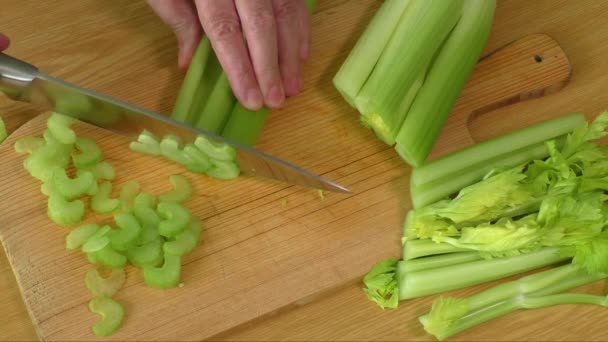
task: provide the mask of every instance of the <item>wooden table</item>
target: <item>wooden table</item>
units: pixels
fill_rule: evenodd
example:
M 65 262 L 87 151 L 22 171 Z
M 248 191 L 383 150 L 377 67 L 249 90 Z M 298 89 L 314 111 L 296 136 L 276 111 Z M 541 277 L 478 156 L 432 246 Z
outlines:
M 147 84 L 162 84 L 171 89 L 177 89 L 182 76 L 176 70 L 175 42 L 170 31 L 164 27 L 142 1 L 130 2 L 119 0 L 89 1 L 64 1 L 4 0 L 0 6 L 0 30 L 14 40 L 10 53 L 28 60 L 69 80 L 87 86 L 94 85 L 95 89 L 158 111 L 169 112 L 176 95 L 160 87 L 146 87 Z M 555 38 L 570 57 L 574 72 L 569 85 L 556 96 L 521 103 L 496 111 L 492 116 L 504 116 L 523 111 L 540 115 L 578 111 L 592 116 L 608 107 L 608 42 L 608 25 L 605 21 L 608 10 L 608 2 L 597 0 L 499 0 L 495 24 L 487 49 L 492 50 L 529 33 L 544 32 Z M 405 322 L 399 310 L 382 314 L 362 297 L 360 283 L 348 283 L 336 288 L 222 334 L 219 340 L 403 340 L 410 320 Z M 37 338 L 21 299 L 10 267 L 3 252 L 0 256 L 0 340 L 33 340 Z M 570 324 L 567 333 L 536 331 L 533 322 L 541 317 L 538 313 L 517 313 L 505 319 L 499 319 L 458 338 L 470 340 L 499 339 L 506 340 L 527 340 L 530 335 L 547 340 L 576 339 L 576 324 Z M 336 32 L 350 36 L 351 45 L 380 2 L 357 0 L 360 12 L 349 16 L 336 15 L 336 10 L 348 0 L 321 0 L 313 25 L 329 18 L 335 21 Z M 158 66 L 158 73 L 140 75 L 121 81 L 114 72 L 106 74 L 64 66 L 60 69 L 55 68 L 54 59 L 59 56 L 90 59 L 131 48 L 131 53 L 103 66 L 111 70 L 126 68 L 136 71 L 142 64 Z M 10 116 L 4 117 L 11 132 L 37 113 L 25 105 L 15 105 L 0 97 L 0 113 L 10 106 Z M 558 326 L 569 319 L 554 309 L 547 309 L 541 313 Z M 314 55 L 324 54 L 313 47 L 313 59 L 307 66 L 307 71 L 334 70 L 336 66 L 320 65 L 314 62 Z M 359 30 L 352 32 L 340 32 L 340 22 L 356 21 Z M 505 128 L 485 124 L 486 130 L 481 135 L 493 136 Z M 414 300 L 409 305 L 423 307 Z M 428 336 L 421 336 L 416 339 L 429 340 Z

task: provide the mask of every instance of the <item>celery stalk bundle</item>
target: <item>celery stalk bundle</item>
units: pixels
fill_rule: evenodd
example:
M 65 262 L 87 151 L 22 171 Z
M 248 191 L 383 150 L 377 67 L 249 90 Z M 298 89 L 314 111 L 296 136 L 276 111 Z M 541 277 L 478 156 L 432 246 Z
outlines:
M 390 145 L 394 145 L 401 157 L 410 165 L 419 166 L 425 161 L 449 113 L 481 54 L 491 30 L 496 5 L 494 0 L 387 0 L 382 5 L 334 78 L 333 83 L 345 99 L 360 112 L 363 124 L 371 128 L 381 140 Z
M 441 340 L 489 320 L 520 309 L 528 309 L 568 303 L 582 303 L 608 306 L 608 300 L 602 296 L 561 292 L 608 277 L 608 212 L 605 207 L 608 196 L 608 148 L 597 144 L 597 140 L 605 136 L 608 125 L 608 112 L 603 112 L 589 125 L 580 114 L 567 115 L 471 147 L 430 164 L 412 176 L 412 187 L 428 184 L 447 189 L 439 200 L 417 207 L 409 212 L 405 221 L 402 240 L 404 247 L 402 260 L 390 259 L 379 262 L 364 279 L 366 296 L 382 307 L 396 308 L 402 300 L 437 294 L 507 277 L 551 265 L 559 266 L 494 287 L 467 298 L 437 298 L 429 313 L 419 318 L 426 331 Z M 458 175 L 468 173 L 473 175 L 463 181 L 449 182 Z M 482 174 L 471 171 L 472 167 L 482 170 Z M 544 154 L 537 151 L 539 144 L 544 148 Z M 498 157 L 504 158 L 502 162 L 497 162 Z M 461 190 L 452 191 L 455 185 Z M 495 151 L 496 155 L 483 151 Z

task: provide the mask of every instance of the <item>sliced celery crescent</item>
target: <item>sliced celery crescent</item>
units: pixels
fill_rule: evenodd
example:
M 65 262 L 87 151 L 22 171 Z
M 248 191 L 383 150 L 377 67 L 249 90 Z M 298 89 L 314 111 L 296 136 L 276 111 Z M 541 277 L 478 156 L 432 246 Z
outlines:
M 192 194 L 192 186 L 189 180 L 185 176 L 181 175 L 169 175 L 169 180 L 174 190 L 160 195 L 158 200 L 165 202 L 176 202 L 181 203 L 188 199 Z
M 104 297 L 94 297 L 89 303 L 89 310 L 94 313 L 99 314 L 101 318 L 93 327 L 94 334 L 98 336 L 107 336 L 115 332 L 121 325 L 124 318 L 124 309 L 122 305 L 110 298 Z

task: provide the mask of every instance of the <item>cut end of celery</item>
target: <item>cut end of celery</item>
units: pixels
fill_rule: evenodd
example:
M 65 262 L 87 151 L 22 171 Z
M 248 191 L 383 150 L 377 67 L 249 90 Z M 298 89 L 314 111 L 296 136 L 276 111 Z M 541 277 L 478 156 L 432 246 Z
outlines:
M 393 134 L 388 126 L 381 116 L 377 114 L 368 114 L 361 116 L 361 121 L 364 126 L 372 129 L 379 139 L 385 143 L 389 145 L 395 145 L 395 134 Z

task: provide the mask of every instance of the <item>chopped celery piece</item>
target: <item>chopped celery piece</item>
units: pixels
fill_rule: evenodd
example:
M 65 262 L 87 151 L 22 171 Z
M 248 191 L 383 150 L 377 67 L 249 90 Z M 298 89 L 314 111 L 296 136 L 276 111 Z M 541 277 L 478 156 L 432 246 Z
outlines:
M 14 146 L 16 153 L 26 153 L 30 154 L 34 151 L 42 147 L 46 144 L 45 140 L 40 137 L 28 136 L 19 139 L 15 142 Z
M 115 171 L 113 167 L 109 162 L 105 161 L 101 161 L 94 165 L 87 167 L 81 169 L 91 171 L 94 175 L 96 179 L 111 180 L 115 179 Z
M 91 264 L 95 264 L 99 261 L 98 260 L 96 252 L 91 252 L 89 253 L 85 253 L 86 256 L 89 263 Z
M 91 209 L 97 213 L 104 214 L 111 213 L 119 209 L 121 203 L 119 199 L 114 199 L 109 197 L 112 191 L 112 184 L 108 181 L 99 184 L 99 189 L 97 193 L 91 197 Z
M 86 224 L 76 228 L 69 233 L 66 237 L 66 248 L 72 250 L 82 247 L 87 240 L 92 236 L 100 229 L 99 225 L 90 223 L 92 224 Z
M 0 143 L 2 143 L 8 136 L 8 135 L 5 124 L 1 117 L 0 118 Z
M 156 199 L 150 194 L 145 192 L 141 192 L 135 197 L 134 202 L 134 207 L 145 207 L 154 208 L 156 204 Z
M 115 332 L 121 325 L 124 318 L 124 309 L 122 305 L 110 298 L 104 297 L 95 297 L 90 301 L 88 306 L 90 311 L 100 315 L 101 319 L 97 322 L 95 324 L 92 329 L 96 336 L 108 336 Z
M 201 96 L 204 92 L 197 91 L 200 83 L 205 76 L 207 60 L 209 59 L 209 55 L 213 53 L 209 39 L 207 37 L 203 37 L 198 45 L 192 58 L 192 61 L 187 71 L 173 109 L 172 118 L 178 121 L 185 122 L 191 122 L 192 118 L 190 114 L 192 111 L 192 107 L 194 100 L 197 96 Z
M 121 251 L 125 251 L 131 247 L 134 246 L 142 228 L 135 216 L 129 213 L 120 213 L 115 215 L 114 219 L 119 229 L 113 231 L 111 235 L 111 245 L 114 250 Z
M 385 0 L 373 17 L 344 62 L 342 64 L 338 72 L 333 79 L 333 83 L 344 98 L 351 106 L 355 107 L 355 99 L 369 77 L 386 47 L 406 8 L 411 5 L 411 1 L 407 0 Z
M 401 18 L 372 72 L 354 101 L 362 115 L 361 119 L 374 130 L 377 136 L 387 144 L 392 145 L 407 115 L 409 105 L 423 81 L 424 77 L 432 62 L 433 58 L 460 18 L 462 13 L 463 1 L 425 0 L 427 1 L 412 1 Z
M 217 143 L 212 141 L 206 137 L 202 136 L 198 136 L 195 141 L 195 145 L 199 150 L 207 155 L 214 160 L 228 161 L 232 161 L 236 159 L 236 150 L 232 147 L 226 144 L 221 143 Z
M 129 260 L 134 266 L 142 268 L 148 266 L 156 267 L 163 262 L 163 253 L 162 242 L 161 238 L 157 235 L 155 239 L 136 247 L 131 248 L 127 251 L 127 255 Z
M 46 145 L 39 148 L 32 152 L 24 161 L 24 168 L 29 172 L 31 176 L 45 182 L 50 181 L 55 169 L 60 168 L 66 168 L 69 164 L 69 152 L 66 147 L 58 144 L 48 143 Z
M 99 183 L 98 185 L 97 181 L 94 181 L 89 188 L 86 193 L 87 195 L 92 196 L 96 195 L 99 191 Z
M 191 215 L 188 210 L 177 203 L 173 202 L 160 202 L 157 207 L 157 211 L 162 219 L 158 227 L 159 235 L 166 237 L 174 237 L 186 229 L 191 221 Z
M 223 137 L 230 139 L 245 145 L 252 146 L 255 144 L 261 133 L 265 123 L 270 113 L 270 109 L 264 108 L 254 112 L 248 110 L 238 102 L 234 106 L 226 124 L 221 133 Z
M 135 181 L 128 181 L 121 190 L 120 195 L 120 200 L 122 205 L 122 209 L 126 211 L 130 211 L 133 207 L 135 198 L 139 193 L 140 189 L 140 184 Z
M 96 252 L 96 258 L 98 262 L 110 268 L 121 268 L 125 266 L 127 262 L 127 258 L 122 254 L 112 248 L 110 243 L 100 250 Z
M 223 180 L 227 180 L 234 179 L 238 177 L 240 173 L 240 169 L 236 162 L 233 161 L 215 160 L 211 163 L 213 163 L 213 167 L 206 172 L 207 175 L 213 178 Z
M 61 226 L 70 226 L 79 222 L 85 217 L 85 206 L 83 201 L 79 200 L 69 201 L 57 194 L 51 194 L 48 199 L 48 205 L 47 212 L 52 221 Z
M 194 144 L 188 144 L 184 146 L 183 151 L 191 161 L 186 164 L 186 167 L 189 171 L 199 173 L 204 173 L 212 167 L 211 161 L 209 157 L 198 149 Z
M 496 137 L 476 144 L 469 147 L 434 160 L 418 168 L 413 169 L 411 176 L 411 186 L 418 187 L 424 185 L 445 177 L 451 177 L 457 174 L 462 170 L 472 166 L 483 166 L 485 162 L 499 155 L 504 155 L 510 152 L 536 144 L 544 143 L 546 141 L 571 132 L 581 124 L 585 122 L 585 116 L 577 113 L 562 116 Z
M 180 141 L 178 137 L 173 135 L 166 135 L 162 140 L 160 144 L 160 148 L 162 156 L 172 161 L 185 166 L 192 161 L 180 148 Z
M 150 131 L 144 130 L 139 136 L 137 141 L 130 142 L 130 149 L 136 152 L 154 156 L 157 156 L 161 154 L 160 148 L 160 144 L 158 140 Z
M 85 253 L 90 253 L 97 252 L 102 249 L 109 245 L 111 240 L 110 239 L 111 227 L 106 225 L 105 225 L 89 237 L 86 241 L 82 247 L 82 251 Z
M 236 102 L 226 74 L 222 73 L 217 80 L 212 90 L 196 123 L 196 127 L 215 133 L 219 134 L 225 125 L 232 110 L 234 103 Z
M 188 199 L 192 194 L 192 186 L 189 180 L 185 176 L 176 174 L 169 176 L 169 180 L 174 190 L 160 195 L 158 200 L 165 202 L 176 202 L 181 203 Z
M 158 223 L 154 224 L 148 223 L 142 223 L 142 229 L 138 238 L 136 242 L 140 245 L 146 244 L 160 237 L 158 230 Z M 156 220 L 160 221 L 156 213 L 153 209 L 149 209 L 152 211 L 149 213 L 153 213 Z
M 179 284 L 181 273 L 181 258 L 178 256 L 164 254 L 164 263 L 161 267 L 145 266 L 143 269 L 144 280 L 147 285 L 154 288 L 163 289 L 174 288 Z
M 397 277 L 396 276 L 397 268 L 400 263 L 397 259 L 390 258 L 389 259 L 383 260 L 374 265 L 368 274 L 364 277 L 363 281 L 366 286 L 363 291 L 369 299 L 377 304 L 382 308 L 397 308 L 399 304 L 399 298 Z
M 75 121 L 74 119 L 64 115 L 56 113 L 53 113 L 48 120 L 47 125 L 49 130 L 52 134 L 60 143 L 65 144 L 74 144 L 76 141 L 76 135 L 74 131 L 70 128 L 71 124 Z
M 103 277 L 96 268 L 92 268 L 85 274 L 85 285 L 94 296 L 112 298 L 123 285 L 126 279 L 126 275 L 124 269 L 113 269 L 108 277 Z
M 168 241 L 164 243 L 163 248 L 164 252 L 169 255 L 173 255 L 182 256 L 188 254 L 195 248 L 199 241 L 202 230 L 202 224 L 196 220 L 191 223 L 189 228 L 182 232 L 177 235 L 173 241 Z
M 399 297 L 402 300 L 420 297 L 467 287 L 503 278 L 558 263 L 570 257 L 558 248 L 545 248 L 534 252 L 508 257 L 495 258 L 487 260 L 482 260 L 414 272 L 401 272 L 402 266 L 398 268 Z M 467 275 L 466 277 L 460 275 Z
M 48 197 L 52 194 L 58 194 L 58 193 L 55 187 L 54 182 L 51 181 L 43 183 L 41 186 L 41 193 L 46 196 Z
M 418 166 L 422 165 L 427 158 L 450 112 L 467 80 L 475 67 L 484 48 L 492 27 L 496 4 L 496 0 L 466 0 L 464 4 L 461 18 L 443 45 L 415 98 L 399 131 L 396 141 L 396 149 L 402 158 L 411 165 Z
M 75 168 L 86 168 L 95 165 L 99 163 L 103 160 L 103 156 L 101 150 L 97 144 L 92 139 L 85 137 L 78 137 L 75 144 L 77 149 L 82 152 L 77 154 L 75 153 L 72 154 L 72 158 Z
M 52 180 L 54 189 L 61 195 L 67 199 L 73 199 L 82 196 L 88 192 L 95 182 L 95 178 L 91 172 L 87 171 L 79 173 L 76 178 L 69 178 L 64 169 L 57 168 L 54 172 Z

